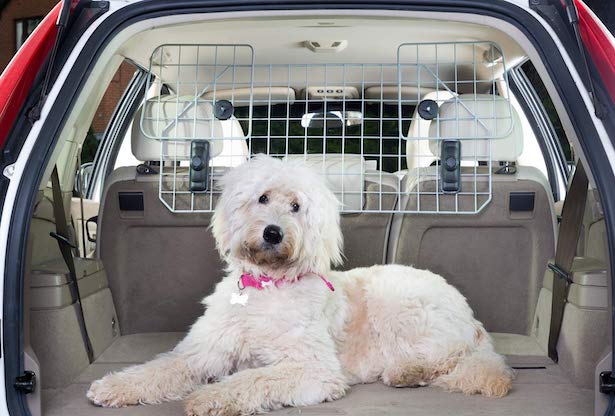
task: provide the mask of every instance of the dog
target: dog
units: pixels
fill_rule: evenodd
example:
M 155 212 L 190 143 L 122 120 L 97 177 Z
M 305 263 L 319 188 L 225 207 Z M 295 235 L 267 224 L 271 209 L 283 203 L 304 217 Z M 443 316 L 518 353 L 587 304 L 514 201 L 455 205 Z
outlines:
M 86 396 L 97 406 L 116 407 L 184 399 L 187 415 L 245 415 L 265 412 L 288 406 L 306 406 L 342 398 L 353 384 L 379 382 L 395 387 L 440 386 L 447 390 L 496 397 L 507 395 L 514 375 L 502 356 L 495 352 L 492 341 L 462 295 L 443 278 L 429 271 L 398 265 L 381 265 L 342 272 L 331 269 L 342 264 L 342 235 L 340 227 L 339 202 L 321 175 L 301 162 L 282 160 L 260 155 L 229 171 L 221 180 L 223 188 L 212 219 L 212 230 L 219 251 L 227 265 L 226 275 L 203 301 L 206 311 L 174 349 L 144 364 L 129 367 L 92 383 Z

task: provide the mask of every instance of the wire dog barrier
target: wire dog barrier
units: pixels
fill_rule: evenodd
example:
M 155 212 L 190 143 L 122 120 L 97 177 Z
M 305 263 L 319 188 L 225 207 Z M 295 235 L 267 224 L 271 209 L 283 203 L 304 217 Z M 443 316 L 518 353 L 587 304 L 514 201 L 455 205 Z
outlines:
M 230 168 L 259 153 L 290 159 L 300 158 L 323 174 L 342 203 L 342 212 L 390 212 L 444 214 L 476 214 L 491 201 L 492 173 L 496 161 L 491 158 L 493 141 L 505 139 L 514 127 L 503 54 L 496 44 L 488 42 L 399 44 L 395 63 L 256 64 L 254 49 L 249 45 L 162 45 L 155 50 L 150 59 L 149 99 L 144 100 L 138 120 L 144 137 L 160 142 L 160 200 L 173 212 L 212 212 L 221 190 L 216 181 Z

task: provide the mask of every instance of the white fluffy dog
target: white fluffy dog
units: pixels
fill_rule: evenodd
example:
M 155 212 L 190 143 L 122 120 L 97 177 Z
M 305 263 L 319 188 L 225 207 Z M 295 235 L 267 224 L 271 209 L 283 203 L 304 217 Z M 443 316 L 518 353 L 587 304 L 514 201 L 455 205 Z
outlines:
M 480 322 L 476 320 L 464 297 L 441 277 L 428 271 L 397 265 L 377 266 L 340 272 L 330 270 L 342 262 L 342 236 L 339 224 L 338 201 L 321 176 L 301 163 L 259 156 L 227 173 L 223 180 L 223 190 L 213 218 L 213 231 L 218 248 L 228 265 L 228 273 L 204 301 L 206 312 L 193 326 L 185 338 L 172 350 L 147 363 L 130 367 L 94 382 L 86 395 L 96 405 L 112 407 L 186 399 L 186 410 L 188 415 L 240 415 L 258 413 L 288 406 L 305 406 L 341 398 L 352 384 L 381 381 L 395 387 L 436 385 L 452 391 L 500 397 L 511 389 L 512 373 L 501 356 L 495 353 L 491 339 Z

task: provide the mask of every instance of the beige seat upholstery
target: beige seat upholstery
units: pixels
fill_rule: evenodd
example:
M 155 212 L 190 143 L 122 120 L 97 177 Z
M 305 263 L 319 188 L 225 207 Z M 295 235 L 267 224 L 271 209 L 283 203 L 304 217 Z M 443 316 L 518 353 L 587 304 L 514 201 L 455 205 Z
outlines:
M 159 175 L 138 174 L 135 166 L 117 168 L 106 180 L 100 207 L 98 253 L 107 269 L 109 282 L 123 334 L 142 332 L 185 331 L 202 312 L 201 299 L 213 290 L 213 286 L 219 281 L 223 268 L 209 229 L 211 213 L 174 214 L 161 203 L 158 193 Z M 199 123 L 194 136 L 206 139 L 214 132 L 215 137 L 231 137 L 235 140 L 224 140 L 211 147 L 214 165 L 234 166 L 247 158 L 247 147 L 244 140 L 238 140 L 239 134 L 243 135 L 239 122 L 233 118 L 225 121 L 211 120 L 211 124 Z M 144 135 L 139 122 L 134 122 L 132 132 L 132 151 L 137 159 L 143 161 L 160 161 L 161 144 Z M 142 194 L 143 210 L 121 210 L 119 202 L 120 194 Z M 162 149 L 179 160 L 188 159 L 190 146 L 171 147 Z M 211 118 L 211 104 L 203 103 L 195 110 L 201 118 Z M 161 106 L 173 106 L 173 98 L 167 98 Z M 187 131 L 187 127 L 178 125 L 177 130 Z M 134 120 L 141 120 L 139 111 Z M 146 111 L 156 111 L 146 106 Z M 156 103 L 156 98 L 149 101 Z
M 345 259 L 343 269 L 368 266 L 385 263 L 389 232 L 392 216 L 391 212 L 364 212 L 368 211 L 390 211 L 395 208 L 399 186 L 399 179 L 393 174 L 372 169 L 370 161 L 365 161 L 361 155 L 341 154 L 311 154 L 291 156 L 287 158 L 304 160 L 310 165 L 324 173 L 330 188 L 338 198 L 345 211 L 357 211 L 355 212 L 343 212 L 341 216 L 341 225 L 344 237 L 344 253 Z
M 482 166 L 478 169 L 492 169 L 492 200 L 480 213 L 473 215 L 450 214 L 444 215 L 416 214 L 395 214 L 391 230 L 389 261 L 429 269 L 442 275 L 467 297 L 477 316 L 486 326 L 489 331 L 525 334 L 529 331 L 547 260 L 553 255 L 555 220 L 552 195 L 547 180 L 537 168 L 526 166 L 516 166 L 516 173 L 499 174 L 500 166 Z M 523 139 L 518 116 L 512 108 L 514 125 L 509 134 L 502 138 L 491 140 L 492 161 L 515 162 L 523 149 Z M 411 196 L 400 203 L 409 210 L 416 206 L 416 199 L 411 193 L 420 186 L 421 191 L 435 190 L 435 166 L 415 169 L 409 172 L 404 183 Z M 510 205 L 511 194 L 520 192 L 534 194 L 534 209 L 527 211 L 512 211 Z M 488 155 L 485 141 L 463 139 L 462 144 L 462 158 L 474 159 L 474 155 Z M 464 110 L 452 100 L 442 105 L 440 114 Z M 421 209 L 435 209 L 433 200 L 421 201 Z M 435 140 L 429 147 L 436 158 L 440 157 Z M 462 131 L 459 136 L 470 137 L 471 131 Z M 440 125 L 440 133 L 446 133 L 446 127 Z M 471 183 L 462 182 L 462 187 L 471 187 Z M 433 125 L 429 136 L 435 137 Z M 462 168 L 472 170 L 473 166 Z

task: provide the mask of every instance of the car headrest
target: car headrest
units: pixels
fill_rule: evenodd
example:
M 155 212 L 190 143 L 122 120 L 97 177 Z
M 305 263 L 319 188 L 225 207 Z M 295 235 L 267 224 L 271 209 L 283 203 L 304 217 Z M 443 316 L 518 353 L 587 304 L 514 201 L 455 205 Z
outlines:
M 523 133 L 519 116 L 508 100 L 500 96 L 484 94 L 460 95 L 445 102 L 440 106 L 438 118 L 431 122 L 429 129 L 429 137 L 441 139 L 461 139 L 461 158 L 466 159 L 488 160 L 490 147 L 492 161 L 505 161 L 512 162 L 516 161 L 523 151 Z M 429 140 L 430 151 L 434 156 L 439 157 L 441 140 Z
M 345 210 L 361 210 L 363 206 L 364 172 L 365 166 L 362 155 L 354 154 L 310 154 L 306 155 L 289 155 L 284 158 L 288 160 L 304 160 L 306 164 L 325 176 L 329 187 L 343 205 Z
M 210 140 L 210 159 L 222 153 L 225 139 L 236 138 L 243 138 L 244 134 L 239 121 L 233 116 L 226 120 L 219 120 L 215 118 L 212 103 L 205 101 L 198 101 L 194 104 L 195 100 L 193 96 L 186 96 L 167 95 L 148 99 L 136 112 L 133 124 L 131 141 L 133 153 L 138 160 L 145 161 L 156 161 L 161 159 L 161 150 L 166 157 L 176 160 L 188 160 L 190 156 L 190 150 L 191 140 Z

